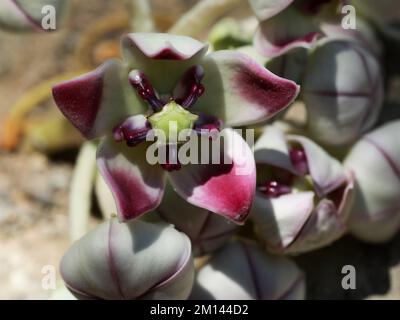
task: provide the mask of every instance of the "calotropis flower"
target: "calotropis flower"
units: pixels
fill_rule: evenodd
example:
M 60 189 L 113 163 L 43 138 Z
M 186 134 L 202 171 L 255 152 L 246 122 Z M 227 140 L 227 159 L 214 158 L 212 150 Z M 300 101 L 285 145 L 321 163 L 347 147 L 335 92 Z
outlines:
M 251 215 L 257 234 L 269 250 L 276 253 L 289 253 L 294 254 L 309 251 L 327 245 L 341 236 L 346 230 L 346 223 L 352 202 L 353 178 L 351 174 L 347 174 L 339 161 L 329 156 L 323 149 L 307 138 L 295 135 L 285 135 L 280 127 L 275 125 L 267 127 L 255 145 L 255 157 L 257 165 L 258 187 Z
M 246 218 L 253 199 L 255 186 L 255 165 L 251 150 L 239 134 L 225 129 L 221 134 L 231 146 L 222 151 L 231 160 L 231 164 L 191 164 L 167 163 L 160 165 L 150 165 L 146 158 L 147 143 L 143 143 L 150 129 L 169 132 L 171 122 L 176 124 L 175 131 L 190 129 L 200 132 L 204 129 L 219 129 L 222 123 L 227 126 L 245 125 L 265 120 L 287 107 L 297 96 L 300 88 L 293 82 L 276 76 L 245 55 L 231 51 L 220 51 L 206 55 L 207 45 L 188 37 L 154 33 L 150 34 L 136 33 L 124 36 L 122 42 L 123 62 L 109 61 L 91 73 L 70 81 L 54 86 L 53 93 L 56 103 L 65 116 L 89 139 L 104 136 L 98 151 L 98 163 L 100 171 L 111 189 L 116 201 L 119 216 L 122 221 L 134 218 L 157 207 L 162 198 L 167 170 L 172 185 L 182 197 L 192 204 L 225 216 L 240 224 Z M 247 166 L 247 175 L 237 174 L 241 166 Z
M 194 268 L 189 239 L 182 233 L 177 231 L 171 226 L 163 224 L 150 224 L 137 220 L 126 223 L 120 223 L 115 219 L 111 219 L 87 234 L 72 245 L 62 258 L 60 269 L 61 275 L 68 289 L 79 299 L 105 299 L 109 300 L 156 299 L 186 299 L 190 293 L 194 277 Z
M 348 224 L 350 232 L 359 238 L 366 241 L 378 243 L 386 241 L 392 238 L 400 230 L 400 205 L 399 201 L 400 193 L 400 143 L 399 139 L 400 125 L 400 121 L 398 120 L 389 123 L 367 134 L 358 141 L 353 147 L 347 156 L 344 162 L 344 166 L 349 169 L 354 171 L 356 179 L 355 198 L 353 207 L 351 211 Z
M 255 46 L 260 53 L 268 57 L 274 57 L 279 56 L 298 47 L 308 48 L 312 47 L 319 37 L 324 34 L 321 28 L 322 21 L 339 21 L 339 17 L 337 9 L 343 1 L 339 0 L 249 0 L 255 14 L 260 22 L 260 25 L 254 40 Z
M 305 284 L 303 272 L 298 268 L 294 262 L 284 257 L 275 256 L 265 253 L 257 245 L 241 240 L 228 244 L 215 254 L 208 263 L 201 267 L 197 273 L 190 299 L 203 300 L 303 300 L 305 296 Z
M 65 17 L 68 12 L 68 8 L 70 4 L 70 0 L 34 0 L 36 1 L 28 0 L 2 0 L 0 3 L 0 27 L 3 28 L 15 31 L 22 31 L 33 30 L 44 31 L 42 23 L 46 15 L 51 11 L 48 11 L 49 8 L 54 9 L 56 28 L 62 23 Z

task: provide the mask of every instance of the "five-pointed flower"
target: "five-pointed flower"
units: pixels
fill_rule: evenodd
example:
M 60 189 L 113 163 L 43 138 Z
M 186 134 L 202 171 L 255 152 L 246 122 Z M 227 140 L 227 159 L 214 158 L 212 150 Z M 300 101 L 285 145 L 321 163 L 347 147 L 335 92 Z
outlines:
M 349 215 L 353 200 L 354 179 L 352 174 L 346 172 L 341 163 L 308 138 L 296 135 L 287 135 L 277 124 L 266 128 L 256 143 L 255 148 L 255 157 L 257 165 L 258 189 L 255 199 L 251 217 L 258 235 L 270 251 L 278 253 L 299 253 L 313 250 L 329 244 L 343 235 L 346 230 L 346 223 Z
M 191 204 L 222 215 L 238 223 L 242 223 L 249 213 L 255 190 L 255 162 L 250 149 L 241 136 L 229 129 L 220 134 L 234 146 L 223 149 L 224 155 L 231 159 L 230 164 L 188 164 L 182 165 L 178 162 L 152 165 L 145 159 L 148 143 L 144 141 L 149 130 L 154 129 L 164 132 L 170 132 L 172 123 L 176 124 L 175 133 L 188 129 L 199 131 L 203 129 L 219 129 L 223 126 L 241 126 L 263 121 L 275 115 L 289 105 L 298 96 L 299 88 L 294 82 L 278 77 L 245 55 L 231 51 L 220 51 L 206 55 L 207 45 L 188 37 L 153 33 L 136 33 L 125 35 L 122 41 L 123 63 L 115 60 L 108 61 L 91 73 L 55 86 L 53 90 L 54 99 L 62 112 L 87 139 L 103 137 L 98 150 L 98 161 L 99 169 L 113 193 L 121 221 L 132 219 L 157 207 L 162 199 L 167 171 L 174 189 Z M 247 174 L 237 174 L 243 164 L 247 169 Z

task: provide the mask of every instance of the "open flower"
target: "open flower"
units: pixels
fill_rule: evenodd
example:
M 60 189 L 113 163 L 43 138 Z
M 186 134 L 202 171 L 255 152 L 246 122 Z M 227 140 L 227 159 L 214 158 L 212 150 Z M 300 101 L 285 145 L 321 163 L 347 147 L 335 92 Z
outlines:
M 104 137 L 98 151 L 98 164 L 101 173 L 110 187 L 117 203 L 119 217 L 122 221 L 134 218 L 157 207 L 162 198 L 167 172 L 174 189 L 191 204 L 222 215 L 241 224 L 247 215 L 253 199 L 255 186 L 255 167 L 252 152 L 241 136 L 231 130 L 223 130 L 220 135 L 226 143 L 222 153 L 231 160 L 229 164 L 182 164 L 174 159 L 167 159 L 166 163 L 151 165 L 146 158 L 146 137 L 150 131 L 179 133 L 185 130 L 193 130 L 200 133 L 206 130 L 219 130 L 223 126 L 245 125 L 262 121 L 276 114 L 290 104 L 297 96 L 299 89 L 294 82 L 275 76 L 250 58 L 240 53 L 229 51 L 220 51 L 206 55 L 207 45 L 188 37 L 163 34 L 150 34 L 137 33 L 124 36 L 122 42 L 124 62 L 108 61 L 96 70 L 76 79 L 54 86 L 53 93 L 56 103 L 62 112 L 86 138 Z M 238 172 L 243 167 L 247 167 L 247 175 Z M 169 140 L 165 146 L 170 146 Z
M 399 201 L 400 193 L 400 143 L 399 139 L 400 125 L 400 121 L 393 121 L 367 134 L 358 141 L 353 147 L 344 162 L 345 167 L 354 171 L 356 179 L 355 198 L 348 224 L 350 232 L 359 238 L 371 242 L 383 242 L 392 238 L 400 230 L 400 205 Z
M 167 222 L 174 225 L 176 229 L 185 233 L 191 239 L 192 245 L 192 249 L 194 256 L 200 256 L 214 252 L 228 242 L 235 234 L 238 231 L 239 227 L 231 221 L 204 209 L 192 205 L 185 201 L 177 195 L 169 184 L 167 184 L 164 197 L 157 211 L 160 217 Z
M 264 132 L 255 145 L 255 157 L 257 165 L 258 187 L 252 211 L 251 218 L 254 222 L 256 233 L 270 251 L 278 253 L 300 253 L 312 250 L 329 244 L 343 235 L 346 229 L 345 227 L 352 201 L 353 179 L 351 175 L 347 175 L 340 162 L 330 156 L 323 149 L 307 138 L 294 135 L 285 135 L 279 126 L 271 126 L 265 128 Z
M 64 20 L 68 10 L 70 0 L 34 0 L 36 1 L 28 0 L 2 0 L 0 3 L 0 27 L 15 31 L 22 31 L 33 30 L 44 31 L 42 22 L 46 14 L 51 11 L 46 10 L 54 8 L 56 27 Z
M 383 104 L 383 77 L 380 63 L 371 51 L 357 42 L 337 39 L 329 41 L 321 41 L 309 58 L 303 83 L 302 98 L 307 109 L 307 127 L 314 139 L 324 144 L 338 146 L 352 143 L 376 123 Z
M 324 34 L 319 25 L 324 21 L 339 21 L 339 17 L 337 10 L 342 1 L 338 0 L 249 0 L 255 14 L 260 22 L 260 25 L 254 40 L 255 46 L 262 55 L 269 57 L 275 57 L 299 47 L 308 48 L 312 47 L 320 36 Z
M 255 244 L 243 241 L 235 241 L 225 246 L 212 257 L 208 263 L 201 267 L 196 276 L 196 278 L 190 298 L 198 300 L 295 300 L 305 299 L 305 284 L 303 272 L 297 267 L 295 263 L 288 259 L 283 257 L 269 255 L 264 252 Z
M 165 224 L 151 224 L 136 220 L 128 223 L 120 223 L 114 219 L 105 222 L 73 244 L 62 258 L 60 269 L 61 275 L 68 289 L 79 299 L 105 299 L 109 300 L 156 299 L 186 299 L 190 293 L 193 284 L 194 270 L 190 241 L 184 234 Z

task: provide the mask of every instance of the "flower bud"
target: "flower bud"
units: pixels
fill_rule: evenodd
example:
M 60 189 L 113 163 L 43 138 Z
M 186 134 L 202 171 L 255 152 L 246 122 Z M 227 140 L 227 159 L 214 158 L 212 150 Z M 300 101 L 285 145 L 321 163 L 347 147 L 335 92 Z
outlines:
M 182 233 L 176 231 L 173 227 L 161 224 L 151 224 L 140 221 L 135 221 L 127 223 L 120 223 L 115 219 L 111 219 L 98 227 L 73 244 L 61 260 L 60 270 L 62 277 L 68 289 L 77 297 L 83 299 L 186 299 L 192 287 L 194 270 L 189 239 Z
M 236 241 L 227 245 L 214 256 L 198 271 L 192 293 L 190 299 L 221 300 L 296 300 L 304 299 L 305 293 L 305 283 L 303 274 L 296 264 L 287 258 L 266 254 L 256 245 L 242 241 Z
M 157 210 L 160 217 L 167 222 L 174 225 L 176 229 L 185 233 L 191 239 L 192 245 L 192 251 L 195 256 L 201 256 L 212 252 L 223 246 L 236 232 L 239 228 L 236 224 L 222 216 L 214 214 L 204 209 L 191 205 L 180 197 L 172 188 L 168 183 L 162 202 Z
M 303 84 L 303 99 L 307 108 L 308 120 L 308 129 L 315 139 L 325 144 L 338 146 L 351 143 L 376 123 L 383 103 L 383 82 L 380 65 L 375 56 L 363 46 L 353 41 L 337 40 L 321 41 L 319 46 L 312 54 L 309 61 Z
M 305 137 L 284 134 L 281 128 L 276 125 L 265 128 L 264 132 L 255 144 L 255 157 L 258 170 L 258 188 L 250 217 L 254 224 L 256 232 L 269 251 L 282 254 L 296 254 L 316 249 L 327 245 L 342 236 L 345 231 L 345 225 L 352 202 L 353 178 L 347 175 L 342 165 L 328 154 L 319 146 Z
M 8 1 L 0 1 L 0 28 L 7 29 L 13 31 L 28 31 L 32 30 L 43 31 L 53 31 L 64 21 L 70 4 L 69 0 L 12 0 Z M 50 24 L 48 29 L 45 24 Z
M 344 162 L 346 168 L 353 170 L 356 178 L 356 188 L 354 204 L 350 216 L 348 225 L 351 233 L 363 240 L 377 243 L 386 241 L 393 237 L 399 230 L 400 226 L 400 206 L 399 202 L 400 194 L 400 143 L 399 139 L 400 125 L 400 120 L 389 123 L 369 133 L 359 140 L 351 150 Z

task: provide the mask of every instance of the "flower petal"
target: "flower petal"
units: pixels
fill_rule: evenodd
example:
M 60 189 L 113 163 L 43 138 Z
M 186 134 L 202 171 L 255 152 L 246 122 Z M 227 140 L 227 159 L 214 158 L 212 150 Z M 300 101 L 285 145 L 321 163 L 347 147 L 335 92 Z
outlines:
M 142 103 L 137 97 L 130 85 L 128 79 L 128 74 L 119 62 L 111 59 L 95 70 L 91 72 L 74 79 L 64 82 L 53 87 L 53 97 L 58 107 L 65 116 L 86 138 L 95 138 L 107 133 L 111 133 L 112 129 L 126 118 L 131 115 L 144 111 Z
M 309 139 L 301 136 L 289 135 L 287 138 L 289 142 L 298 143 L 302 146 L 306 155 L 310 174 L 314 184 L 314 188 L 318 196 L 322 197 L 336 189 L 347 181 L 345 170 L 339 161 L 329 155 L 326 151 Z
M 310 48 L 315 44 L 321 34 L 321 32 L 311 19 L 296 9 L 289 8 L 276 16 L 261 23 L 254 39 L 254 44 L 260 53 L 268 57 L 277 57 L 291 50 L 299 47 Z
M 296 170 L 294 168 L 289 155 L 289 148 L 283 131 L 276 125 L 271 125 L 263 128 L 263 133 L 258 139 L 254 147 L 254 152 L 255 160 L 257 164 L 265 164 L 284 169 L 296 175 Z
M 174 225 L 176 229 L 183 232 L 188 235 L 192 242 L 192 249 L 195 256 L 201 256 L 205 254 L 213 252 L 223 246 L 235 233 L 238 229 L 237 225 L 226 219 L 207 210 L 191 205 L 177 194 L 169 184 L 167 185 L 163 199 L 157 211 L 163 220 Z
M 259 20 L 265 20 L 270 18 L 274 16 L 282 11 L 286 8 L 292 3 L 295 1 L 293 0 L 250 0 L 250 4 L 255 14 Z
M 301 253 L 317 249 L 327 245 L 340 238 L 345 233 L 346 229 L 345 222 L 339 214 L 338 210 L 333 202 L 326 199 L 322 199 L 317 206 L 295 241 L 287 250 L 288 253 Z
M 293 243 L 310 217 L 314 207 L 314 192 L 300 192 L 281 196 L 281 197 L 273 199 L 269 199 L 257 193 L 255 199 L 250 217 L 254 223 L 256 232 L 259 237 L 263 239 L 268 249 L 274 252 L 282 252 Z
M 220 164 L 192 164 L 184 165 L 180 171 L 170 173 L 171 182 L 176 191 L 191 204 L 208 210 L 224 216 L 241 225 L 248 215 L 254 195 L 256 182 L 255 164 L 253 155 L 250 148 L 239 134 L 230 129 L 226 129 L 221 132 L 220 137 L 222 136 L 224 141 L 224 147 L 221 151 L 223 160 L 228 159 Z M 212 152 L 215 152 L 220 143 L 215 143 Z
M 158 166 L 151 166 L 146 160 L 146 142 L 140 145 L 132 148 L 127 147 L 122 143 L 117 143 L 110 137 L 106 137 L 100 144 L 97 155 L 99 170 L 112 192 L 118 209 L 118 214 L 120 221 L 124 221 L 136 218 L 141 215 L 154 209 L 160 204 L 163 195 L 165 183 L 165 176 L 163 170 Z
M 197 64 L 206 53 L 208 49 L 208 45 L 189 37 L 159 33 L 132 33 L 125 35 L 122 39 L 122 52 L 124 59 L 127 63 L 129 69 L 137 69 L 143 72 L 160 94 L 171 94 L 175 86 L 187 69 Z
M 284 79 L 275 75 L 267 70 L 251 58 L 240 52 L 228 51 L 220 51 L 207 55 L 202 63 L 205 73 L 203 83 L 205 90 L 204 96 L 200 97 L 194 108 L 202 112 L 211 114 L 221 119 L 228 126 L 237 126 L 251 124 L 261 122 L 275 115 L 284 109 L 294 101 L 299 92 L 299 87 L 292 81 Z

